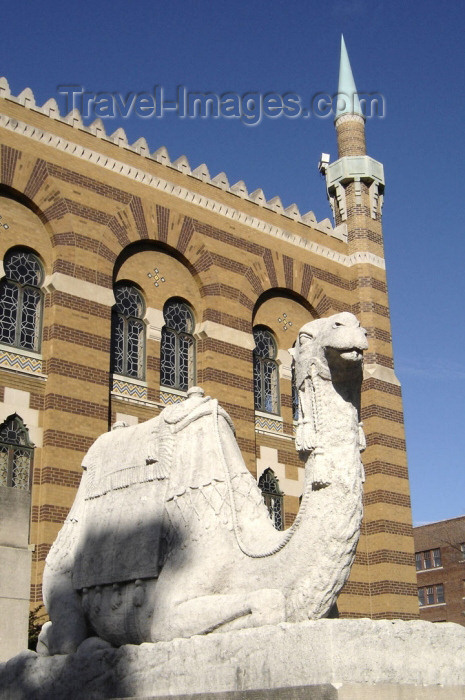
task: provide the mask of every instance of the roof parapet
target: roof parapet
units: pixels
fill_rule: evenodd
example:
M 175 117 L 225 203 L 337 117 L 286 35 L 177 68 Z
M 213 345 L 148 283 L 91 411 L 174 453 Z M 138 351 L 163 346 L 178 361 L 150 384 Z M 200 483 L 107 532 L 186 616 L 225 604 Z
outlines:
M 147 142 L 144 137 L 141 137 L 135 141 L 130 147 L 130 148 L 138 153 L 143 156 L 148 157 L 150 156 L 150 150 Z
M 128 141 L 127 136 L 123 128 L 120 127 L 113 132 L 108 138 L 121 147 L 128 147 Z
M 6 78 L 1 76 L 0 81 L 0 97 L 4 97 L 6 98 L 11 96 L 9 84 Z
M 54 98 L 50 98 L 47 102 L 42 105 L 42 110 L 46 116 L 57 119 L 61 118 L 58 105 Z
M 98 118 L 88 126 L 88 131 L 99 138 L 107 138 L 105 127 L 102 119 Z
M 196 178 L 205 182 L 211 182 L 211 177 L 207 165 L 204 163 L 196 167 L 191 173 L 192 176 Z

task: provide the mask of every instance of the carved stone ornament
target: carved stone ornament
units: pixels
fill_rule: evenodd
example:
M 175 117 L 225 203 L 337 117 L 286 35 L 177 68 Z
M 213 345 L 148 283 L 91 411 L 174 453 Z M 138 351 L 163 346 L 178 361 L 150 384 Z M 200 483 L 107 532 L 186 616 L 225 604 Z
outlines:
M 97 636 L 115 646 L 152 642 L 279 623 L 328 617 L 349 574 L 359 537 L 362 514 L 363 469 L 359 455 L 364 446 L 359 414 L 363 351 L 367 348 L 366 333 L 352 313 L 344 313 L 310 322 L 301 329 L 293 352 L 300 412 L 295 445 L 305 465 L 305 484 L 300 511 L 291 528 L 281 533 L 274 528 L 256 482 L 247 469 L 236 442 L 232 422 L 223 409 L 197 386 L 189 390 L 187 401 L 169 406 L 157 417 L 139 425 L 123 426 L 98 438 L 84 458 L 82 480 L 72 509 L 47 557 L 43 583 L 44 599 L 51 621 L 44 626 L 39 639 L 38 652 L 44 655 L 73 652 L 88 636 Z

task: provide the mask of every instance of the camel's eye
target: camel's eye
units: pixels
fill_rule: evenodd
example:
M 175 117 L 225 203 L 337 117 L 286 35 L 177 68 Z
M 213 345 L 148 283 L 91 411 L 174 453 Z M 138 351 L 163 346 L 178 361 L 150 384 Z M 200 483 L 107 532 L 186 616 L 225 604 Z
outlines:
M 333 325 L 333 329 L 334 328 L 342 327 L 344 325 L 341 323 L 336 321 Z

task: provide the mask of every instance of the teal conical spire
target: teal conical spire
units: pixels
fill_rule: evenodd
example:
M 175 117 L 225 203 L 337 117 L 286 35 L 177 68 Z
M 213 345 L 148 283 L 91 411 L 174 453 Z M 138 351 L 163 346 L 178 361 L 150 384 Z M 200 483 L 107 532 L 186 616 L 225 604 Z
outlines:
M 335 120 L 345 114 L 356 114 L 363 117 L 363 113 L 361 107 L 348 55 L 343 35 L 341 35 L 341 46 L 340 65 L 338 91 Z

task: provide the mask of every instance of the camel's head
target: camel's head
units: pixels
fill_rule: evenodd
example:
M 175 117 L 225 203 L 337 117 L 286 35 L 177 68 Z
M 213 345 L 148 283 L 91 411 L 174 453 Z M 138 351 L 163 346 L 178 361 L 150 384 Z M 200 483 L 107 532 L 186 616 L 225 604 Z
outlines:
M 362 328 L 358 320 L 352 313 L 342 312 L 327 318 L 319 319 L 309 322 L 300 329 L 295 347 L 290 351 L 294 357 L 297 388 L 300 387 L 305 378 L 308 374 L 312 361 L 318 360 L 320 366 L 327 367 L 331 373 L 340 374 L 353 369 L 360 369 L 363 356 L 363 352 L 368 347 L 365 329 Z

